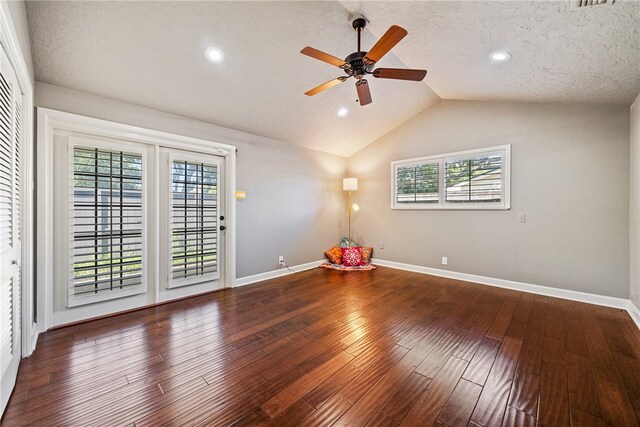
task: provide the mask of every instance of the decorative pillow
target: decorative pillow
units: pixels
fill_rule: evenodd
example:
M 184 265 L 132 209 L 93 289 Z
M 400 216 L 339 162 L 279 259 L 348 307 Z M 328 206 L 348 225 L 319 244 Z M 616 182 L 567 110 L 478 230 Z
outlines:
M 343 265 L 346 266 L 360 266 L 364 265 L 360 251 L 360 247 L 353 247 L 341 248 Z
M 336 265 L 342 264 L 342 251 L 337 245 L 325 252 L 325 254 L 329 260 L 332 264 L 338 264 Z
M 339 245 L 340 248 L 353 247 L 359 246 L 356 242 L 352 241 L 350 242 L 348 237 L 343 237 L 343 238 L 340 244 Z
M 372 257 L 373 247 L 360 247 L 360 251 L 363 263 L 366 265 L 370 263 L 371 255 Z

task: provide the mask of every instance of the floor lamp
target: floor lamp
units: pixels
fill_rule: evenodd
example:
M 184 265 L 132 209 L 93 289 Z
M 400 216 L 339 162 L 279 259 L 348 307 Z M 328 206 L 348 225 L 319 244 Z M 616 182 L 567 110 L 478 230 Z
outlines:
M 343 191 L 349 191 L 348 212 L 348 241 L 349 247 L 351 247 L 351 241 L 352 243 L 351 234 L 351 221 L 352 211 L 359 211 L 359 206 L 352 202 L 352 191 L 357 191 L 358 187 L 358 182 L 357 178 L 343 178 Z

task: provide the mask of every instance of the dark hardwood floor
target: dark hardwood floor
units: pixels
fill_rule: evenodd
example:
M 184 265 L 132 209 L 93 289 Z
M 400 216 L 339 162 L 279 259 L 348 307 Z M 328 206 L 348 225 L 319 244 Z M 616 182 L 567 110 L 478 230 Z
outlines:
M 4 425 L 140 426 L 177 425 L 456 426 L 637 426 L 640 415 L 640 332 L 625 311 L 385 268 L 367 272 L 344 272 L 316 269 L 264 282 L 57 330 L 41 335 L 35 353 L 21 364 L 18 382 L 2 421 Z

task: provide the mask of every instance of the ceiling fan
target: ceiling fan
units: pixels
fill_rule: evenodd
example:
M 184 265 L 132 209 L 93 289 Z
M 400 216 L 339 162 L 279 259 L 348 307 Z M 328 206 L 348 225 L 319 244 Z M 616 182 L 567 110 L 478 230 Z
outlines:
M 357 34 L 357 51 L 350 54 L 344 60 L 308 46 L 301 50 L 301 53 L 343 69 L 347 76 L 341 76 L 320 85 L 306 92 L 305 95 L 312 96 L 345 81 L 351 77 L 356 78 L 356 88 L 360 105 L 363 106 L 373 102 L 367 80 L 363 77 L 369 74 L 377 78 L 422 81 L 427 74 L 426 70 L 411 69 L 381 68 L 373 69 L 374 65 L 400 41 L 408 34 L 406 30 L 396 25 L 391 26 L 387 31 L 369 51 L 361 51 L 361 33 L 367 22 L 364 17 L 358 16 L 353 20 L 352 25 Z

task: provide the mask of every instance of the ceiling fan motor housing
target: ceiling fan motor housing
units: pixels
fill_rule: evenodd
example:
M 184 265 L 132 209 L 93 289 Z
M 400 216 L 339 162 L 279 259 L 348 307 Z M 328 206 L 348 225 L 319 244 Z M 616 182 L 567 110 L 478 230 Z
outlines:
M 350 63 L 350 68 L 344 69 L 345 73 L 358 79 L 359 79 L 366 75 L 366 74 L 370 74 L 374 64 L 369 65 L 365 63 L 364 58 L 367 53 L 366 51 L 358 51 L 360 52 L 355 52 L 349 55 L 345 58 L 345 62 Z

